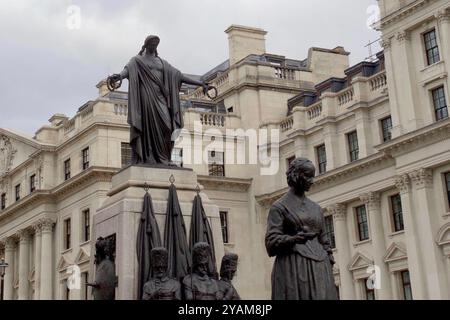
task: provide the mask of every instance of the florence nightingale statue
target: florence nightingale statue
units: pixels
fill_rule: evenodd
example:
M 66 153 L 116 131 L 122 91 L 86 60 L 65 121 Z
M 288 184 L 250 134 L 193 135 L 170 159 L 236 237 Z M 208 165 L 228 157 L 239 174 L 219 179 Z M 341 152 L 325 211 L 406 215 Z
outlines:
M 151 35 L 147 37 L 138 55 L 132 58 L 121 73 L 110 76 L 107 80 L 108 85 L 114 89 L 119 88 L 123 79 L 129 79 L 128 116 L 128 122 L 131 127 L 130 143 L 132 151 L 132 164 L 155 165 L 162 165 L 167 166 L 172 165 L 171 158 L 175 138 L 172 134 L 183 127 L 183 117 L 180 102 L 179 94 L 182 83 L 201 86 L 206 94 L 210 87 L 204 82 L 193 79 L 185 75 L 158 56 L 157 48 L 160 42 L 159 37 Z
M 329 242 L 324 229 L 324 218 L 322 210 L 319 205 L 308 199 L 305 195 L 312 185 L 316 170 L 312 162 L 307 159 L 299 158 L 294 160 L 287 172 L 287 178 L 290 189 L 287 194 L 278 201 L 274 203 L 269 213 L 266 237 L 265 239 L 267 251 L 270 257 L 276 257 L 273 268 L 272 277 L 272 300 L 337 300 L 337 292 L 334 281 L 333 270 L 334 260 Z

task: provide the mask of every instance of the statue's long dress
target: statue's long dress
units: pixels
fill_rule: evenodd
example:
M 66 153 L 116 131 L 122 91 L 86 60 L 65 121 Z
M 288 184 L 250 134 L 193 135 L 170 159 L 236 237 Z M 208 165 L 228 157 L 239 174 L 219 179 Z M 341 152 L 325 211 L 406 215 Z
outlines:
M 272 300 L 337 300 L 337 295 L 332 268 L 329 256 L 329 242 L 324 231 L 324 219 L 321 207 L 305 197 L 299 197 L 290 190 L 285 196 L 274 204 L 269 213 L 266 237 L 266 246 L 269 256 L 276 257 L 272 274 Z M 304 226 L 308 227 L 310 232 L 317 233 L 317 237 L 302 244 L 294 244 L 289 241 L 290 236 L 295 236 Z
M 130 142 L 132 150 L 132 160 L 133 164 L 142 164 L 153 165 L 158 164 L 169 165 L 173 146 L 172 135 L 174 131 L 183 127 L 183 120 L 180 108 L 179 93 L 181 86 L 181 72 L 174 68 L 168 63 L 161 59 L 163 66 L 163 72 L 158 72 L 152 68 L 141 56 L 136 56 L 130 60 L 126 67 L 129 74 L 129 93 L 128 122 L 130 126 L 131 133 Z

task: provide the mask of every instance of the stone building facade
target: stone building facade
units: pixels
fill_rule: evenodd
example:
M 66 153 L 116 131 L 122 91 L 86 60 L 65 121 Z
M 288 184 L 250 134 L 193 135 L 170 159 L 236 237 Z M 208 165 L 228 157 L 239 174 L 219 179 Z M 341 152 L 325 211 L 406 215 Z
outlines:
M 265 52 L 265 30 L 234 25 L 226 30 L 229 41 L 229 59 L 201 77 L 218 87 L 218 97 L 212 101 L 195 88 L 184 87 L 182 96 L 186 129 L 190 134 L 201 130 L 203 143 L 196 146 L 193 133 L 190 152 L 178 144 L 173 157 L 179 164 L 193 169 L 208 196 L 220 209 L 225 250 L 237 253 L 240 257 L 236 287 L 244 299 L 265 299 L 270 297 L 270 276 L 273 261 L 266 256 L 264 241 L 267 215 L 271 204 L 288 191 L 284 172 L 292 158 L 301 156 L 313 159 L 318 169 L 318 176 L 309 196 L 325 209 L 327 232 L 335 247 L 335 277 L 341 299 L 450 299 L 450 121 L 448 117 L 450 54 L 450 6 L 446 0 L 379 1 L 382 16 L 379 25 L 384 50 L 377 54 L 376 60 L 349 67 L 349 54 L 340 46 L 332 49 L 311 48 L 305 60 L 295 60 Z M 99 97 L 81 107 L 73 118 L 57 114 L 31 138 L 10 130 L 0 129 L 0 254 L 10 266 L 5 277 L 5 299 L 90 299 L 89 291 L 83 284 L 81 290 L 67 290 L 67 280 L 74 264 L 80 268 L 82 281 L 90 278 L 93 215 L 107 198 L 112 176 L 129 162 L 129 129 L 127 123 L 127 95 L 123 92 L 108 93 L 104 82 L 99 82 Z M 244 143 L 246 156 L 249 152 L 250 133 L 264 130 L 280 130 L 279 163 L 275 175 L 262 175 L 261 170 L 266 164 L 230 164 L 225 159 L 239 156 L 238 145 Z M 231 129 L 241 129 L 248 136 L 236 134 L 223 150 L 208 150 L 211 141 Z M 207 162 L 196 163 L 193 157 L 196 148 L 207 152 Z M 275 156 L 273 144 L 259 145 L 259 150 Z M 366 282 L 376 274 L 374 291 Z

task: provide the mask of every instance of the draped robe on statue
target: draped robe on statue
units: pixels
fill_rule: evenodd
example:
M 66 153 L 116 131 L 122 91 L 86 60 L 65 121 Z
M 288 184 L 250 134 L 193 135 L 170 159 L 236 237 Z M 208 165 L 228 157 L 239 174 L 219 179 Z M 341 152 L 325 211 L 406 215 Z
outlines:
M 171 159 L 171 154 L 173 147 L 172 134 L 174 131 L 183 127 L 183 118 L 180 106 L 179 94 L 181 86 L 181 80 L 182 76 L 181 72 L 162 59 L 163 72 L 159 72 L 151 67 L 147 61 L 141 56 L 137 56 L 132 58 L 126 67 L 129 73 L 129 89 L 128 122 L 131 127 L 130 143 L 132 151 L 132 163 L 152 165 L 159 164 L 168 165 Z

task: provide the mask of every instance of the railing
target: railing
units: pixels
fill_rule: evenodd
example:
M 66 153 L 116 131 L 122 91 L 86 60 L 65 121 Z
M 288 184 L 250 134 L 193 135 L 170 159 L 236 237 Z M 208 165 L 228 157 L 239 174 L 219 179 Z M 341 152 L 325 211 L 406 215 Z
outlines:
M 81 117 L 82 121 L 84 121 L 90 118 L 91 116 L 92 118 L 93 112 L 93 106 L 91 105 L 86 108 L 86 109 L 81 112 Z
M 128 106 L 125 104 L 115 104 L 114 107 L 114 112 L 116 115 L 123 116 L 127 116 L 128 114 Z
M 293 121 L 293 116 L 291 116 L 281 122 L 280 125 L 280 129 L 283 133 L 284 132 L 291 130 L 293 127 L 294 119 Z
M 383 88 L 387 86 L 387 77 L 385 72 L 383 72 L 376 75 L 369 79 L 369 80 L 371 91 L 376 91 Z
M 224 85 L 228 83 L 229 77 L 229 73 L 227 72 L 219 76 L 214 80 L 213 84 L 218 88 L 219 88 Z
M 275 77 L 279 79 L 291 80 L 295 80 L 295 69 L 286 68 L 282 67 L 273 67 L 275 71 Z
M 213 113 L 201 113 L 200 116 L 200 120 L 202 124 L 203 125 L 207 126 L 220 127 L 225 127 L 226 120 L 225 115 Z
M 74 130 L 75 128 L 75 119 L 71 119 L 73 120 L 68 121 L 64 128 L 64 133 L 66 134 Z
M 308 108 L 307 113 L 308 119 L 311 120 L 320 117 L 322 113 L 322 104 L 320 103 L 313 105 Z
M 347 89 L 342 93 L 338 95 L 338 105 L 341 106 L 353 101 L 354 97 L 354 92 L 353 87 L 351 87 Z

